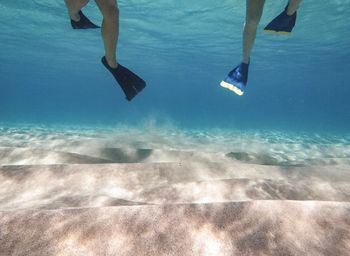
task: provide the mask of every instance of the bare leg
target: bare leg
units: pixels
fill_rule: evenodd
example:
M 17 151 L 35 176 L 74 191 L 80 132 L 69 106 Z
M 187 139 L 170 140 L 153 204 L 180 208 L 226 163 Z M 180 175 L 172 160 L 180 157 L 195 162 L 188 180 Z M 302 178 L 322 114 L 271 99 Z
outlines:
M 253 47 L 256 36 L 256 30 L 263 12 L 263 8 L 264 6 L 265 0 L 246 0 L 246 19 L 244 27 L 243 38 L 243 59 L 242 63 L 249 64 L 249 62 L 251 51 Z
M 68 10 L 68 13 L 71 19 L 75 21 L 79 21 L 80 19 L 80 17 L 78 13 L 89 1 L 90 0 L 65 0 L 65 3 Z
M 104 44 L 105 52 L 105 56 L 109 66 L 115 69 L 118 65 L 117 62 L 116 53 L 116 49 L 119 33 L 119 11 L 118 6 L 116 0 L 95 0 L 103 16 L 102 28 L 101 31 Z
M 300 0 L 289 0 L 289 5 L 287 11 L 287 15 L 293 15 L 298 8 L 300 3 Z

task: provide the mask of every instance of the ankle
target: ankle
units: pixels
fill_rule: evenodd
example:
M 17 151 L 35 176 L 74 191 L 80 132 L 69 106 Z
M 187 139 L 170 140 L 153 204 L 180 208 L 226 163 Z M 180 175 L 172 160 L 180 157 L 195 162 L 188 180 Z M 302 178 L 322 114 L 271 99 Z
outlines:
M 115 58 L 107 58 L 106 56 L 106 60 L 108 64 L 111 68 L 117 68 L 118 66 L 118 64 Z
M 75 12 L 77 11 L 73 12 L 69 12 L 70 19 L 76 22 L 79 22 L 81 18 L 79 14 L 79 11 Z
M 250 63 L 250 57 L 246 58 L 243 58 L 242 63 L 246 65 L 249 65 Z
M 292 0 L 291 2 L 290 0 L 286 8 L 285 13 L 289 16 L 293 16 L 295 13 L 297 11 L 299 2 L 295 0 Z
M 295 10 L 290 10 L 288 8 L 286 12 L 287 16 L 293 16 L 295 12 Z

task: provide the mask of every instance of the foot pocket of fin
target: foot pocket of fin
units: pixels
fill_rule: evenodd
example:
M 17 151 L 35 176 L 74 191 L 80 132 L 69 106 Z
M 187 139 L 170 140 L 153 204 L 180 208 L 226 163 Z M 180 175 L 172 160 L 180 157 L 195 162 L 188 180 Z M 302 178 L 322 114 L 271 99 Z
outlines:
M 83 13 L 82 11 L 79 11 L 80 19 L 79 21 L 75 21 L 71 19 L 71 24 L 73 29 L 93 29 L 100 28 L 100 27 L 91 22 Z

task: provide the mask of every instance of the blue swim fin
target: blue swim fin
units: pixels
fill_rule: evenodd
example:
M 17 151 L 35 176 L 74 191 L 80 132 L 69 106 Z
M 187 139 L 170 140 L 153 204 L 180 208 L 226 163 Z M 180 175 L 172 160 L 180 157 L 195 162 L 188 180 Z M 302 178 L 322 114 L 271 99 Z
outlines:
M 83 13 L 82 11 L 79 11 L 80 19 L 79 21 L 75 21 L 71 19 L 71 24 L 73 29 L 93 29 L 100 28 L 100 27 L 91 22 Z
M 226 78 L 222 81 L 221 81 L 220 85 L 224 88 L 228 89 L 241 96 L 244 94 L 248 79 L 248 76 L 249 64 L 242 63 L 236 67 L 231 71 L 229 73 Z
M 286 35 L 290 34 L 294 27 L 296 22 L 297 12 L 290 16 L 287 14 L 288 4 L 284 11 L 271 21 L 264 29 L 265 32 L 271 33 L 275 34 Z
M 117 68 L 113 68 L 109 66 L 105 57 L 106 56 L 102 57 L 101 61 L 106 68 L 110 71 L 122 89 L 125 95 L 127 100 L 130 101 L 140 92 L 146 87 L 146 82 L 141 78 L 135 74 L 131 71 L 120 64 L 119 63 Z

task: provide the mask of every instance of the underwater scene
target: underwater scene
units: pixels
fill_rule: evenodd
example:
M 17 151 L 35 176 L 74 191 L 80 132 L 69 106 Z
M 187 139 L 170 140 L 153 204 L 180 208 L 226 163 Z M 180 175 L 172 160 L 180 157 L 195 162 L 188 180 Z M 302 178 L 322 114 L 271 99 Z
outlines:
M 27 0 L 0 0 L 0 242 L 0 255 L 346 255 L 350 249 L 350 30 L 350 0 L 317 1 L 227 0 L 217 1 L 151 0 Z

